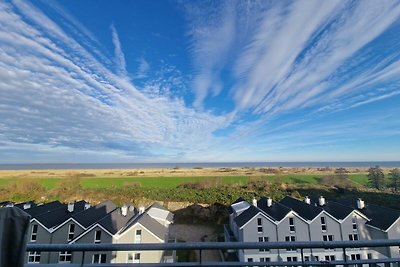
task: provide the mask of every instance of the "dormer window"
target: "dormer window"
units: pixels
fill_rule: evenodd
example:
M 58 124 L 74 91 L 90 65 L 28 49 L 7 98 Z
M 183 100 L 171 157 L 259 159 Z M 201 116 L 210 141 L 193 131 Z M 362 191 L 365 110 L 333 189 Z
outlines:
M 37 238 L 38 226 L 39 225 L 36 224 L 32 225 L 31 238 L 30 242 L 31 241 L 32 242 L 36 242 Z
M 327 230 L 326 219 L 327 218 L 323 216 L 320 218 L 321 222 L 321 226 L 322 232 L 326 232 Z
M 289 228 L 290 232 L 295 232 L 294 218 L 292 217 L 290 217 L 289 220 Z

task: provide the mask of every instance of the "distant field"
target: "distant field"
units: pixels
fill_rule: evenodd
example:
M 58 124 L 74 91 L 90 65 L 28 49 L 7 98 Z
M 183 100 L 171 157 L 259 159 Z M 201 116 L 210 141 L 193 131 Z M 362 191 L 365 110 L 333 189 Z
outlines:
M 121 188 L 128 185 L 140 184 L 141 187 L 146 188 L 173 188 L 186 183 L 193 183 L 205 181 L 211 184 L 246 184 L 251 179 L 260 179 L 256 177 L 240 176 L 201 177 L 176 177 L 170 176 L 172 177 L 85 177 L 81 178 L 81 186 L 84 188 L 105 188 L 110 187 Z M 280 179 L 283 183 L 292 184 L 319 184 L 321 175 L 311 174 L 284 174 L 280 175 Z M 63 178 L 53 177 L 55 178 L 33 178 L 38 180 L 40 184 L 49 189 L 55 188 L 57 185 Z M 367 178 L 366 174 L 352 174 L 348 177 L 357 185 L 367 185 Z M 4 186 L 18 180 L 22 180 L 25 178 L 0 178 L 0 186 Z M 267 179 L 271 181 L 275 181 L 275 176 L 266 176 L 261 179 Z

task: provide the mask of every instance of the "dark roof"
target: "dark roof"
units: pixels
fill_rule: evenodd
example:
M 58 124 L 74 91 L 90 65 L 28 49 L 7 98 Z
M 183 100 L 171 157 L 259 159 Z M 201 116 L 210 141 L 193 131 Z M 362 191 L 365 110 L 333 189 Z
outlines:
M 30 204 L 30 207 L 28 208 L 33 208 L 37 206 L 37 204 L 32 201 L 28 201 L 26 202 L 19 203 L 14 205 L 19 208 L 24 209 L 24 205 L 26 204 Z
M 245 224 L 260 212 L 262 212 L 261 210 L 252 205 L 251 204 L 249 208 L 248 208 L 239 215 L 234 220 L 239 228 L 243 226 Z
M 64 222 L 75 214 L 82 212 L 84 209 L 86 203 L 84 200 L 74 203 L 74 208 L 73 212 L 69 212 L 67 208 L 68 207 L 67 205 L 59 208 L 40 215 L 35 218 L 41 223 L 48 228 L 56 227 Z
M 398 210 L 371 204 L 365 204 L 365 207 L 362 209 L 358 209 L 356 201 L 340 200 L 340 203 L 347 205 L 359 211 L 371 220 L 366 223 L 366 224 L 377 228 L 385 231 L 398 219 L 400 215 L 400 211 Z
M 322 208 L 321 207 L 310 204 L 305 203 L 304 201 L 298 200 L 288 196 L 286 196 L 279 202 L 282 204 L 290 208 L 300 215 L 303 218 L 307 220 L 313 220 L 316 216 L 322 212 Z
M 83 226 L 86 228 L 92 225 L 103 218 L 109 213 L 115 210 L 118 207 L 111 201 L 105 201 L 84 211 L 74 215 L 71 217 L 73 218 Z
M 2 207 L 6 206 L 10 204 L 13 204 L 13 202 L 7 201 L 2 201 L 4 202 L 0 202 L 0 207 Z
M 155 235 L 160 238 L 160 239 L 165 240 L 166 234 L 167 236 L 168 229 L 167 227 L 161 224 L 146 213 L 144 213 L 138 218 L 137 222 L 141 224 Z
M 257 203 L 258 208 L 259 208 L 275 220 L 278 221 L 282 220 L 292 209 L 283 205 L 278 202 L 273 201 L 271 206 L 269 207 L 267 206 L 267 202 L 268 198 L 262 197 Z
M 327 212 L 337 219 L 342 220 L 344 219 L 354 211 L 354 208 L 349 207 L 336 202 L 328 201 L 326 203 L 322 208 Z
M 126 226 L 126 225 L 129 221 L 131 219 L 135 216 L 135 210 L 133 209 L 134 210 L 127 209 L 127 215 L 123 216 L 121 212 L 121 208 L 117 208 L 119 209 L 114 209 L 112 212 L 108 213 L 105 217 L 97 222 L 112 234 L 114 235 L 115 234 L 124 227 Z
M 58 201 L 54 201 L 52 202 L 40 205 L 38 205 L 35 207 L 29 209 L 23 210 L 26 212 L 31 215 L 32 218 L 35 218 L 43 214 L 47 214 L 53 210 L 64 207 L 65 208 L 68 206 L 65 204 L 63 204 Z M 20 207 L 20 209 L 23 209 L 23 207 Z

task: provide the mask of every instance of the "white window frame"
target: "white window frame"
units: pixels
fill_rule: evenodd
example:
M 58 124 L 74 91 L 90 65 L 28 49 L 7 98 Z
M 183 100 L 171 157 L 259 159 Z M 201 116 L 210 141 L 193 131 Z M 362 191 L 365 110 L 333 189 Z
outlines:
M 295 228 L 294 217 L 289 217 L 289 227 L 290 233 L 295 233 Z
M 352 219 L 352 227 L 353 231 L 357 231 L 358 229 L 357 221 L 357 217 L 355 215 Z
M 261 257 L 260 260 L 260 262 L 269 262 L 272 260 L 268 257 Z
M 133 263 L 140 263 L 141 255 L 140 253 L 136 253 L 134 254 Z
M 322 232 L 326 232 L 327 231 L 327 227 L 326 218 L 325 216 L 321 216 L 320 218 L 321 222 L 321 228 Z
M 135 243 L 141 243 L 142 231 L 142 229 L 137 229 L 135 232 Z M 138 233 L 139 231 L 139 235 Z
M 132 253 L 128 253 L 127 256 L 127 261 L 125 262 L 129 263 L 133 263 L 134 261 L 134 254 Z
M 92 259 L 92 264 L 108 263 L 107 262 L 107 255 L 105 254 L 93 254 Z M 102 262 L 102 258 L 104 258 L 104 262 Z M 95 259 L 96 257 L 97 259 L 97 260 Z
M 67 241 L 71 241 L 74 237 L 74 234 L 76 225 L 72 223 L 72 224 L 69 225 L 68 230 L 68 234 Z M 74 228 L 72 231 L 71 228 Z
M 263 233 L 262 218 L 257 218 L 257 232 L 259 233 Z
M 349 241 L 358 241 L 359 239 L 359 235 L 356 233 L 351 233 L 348 235 Z
M 30 240 L 31 242 L 35 242 L 37 241 L 38 225 L 39 224 L 33 224 L 31 230 L 31 235 Z
M 101 243 L 101 239 L 102 231 L 100 230 L 96 230 L 94 234 L 94 243 Z M 97 233 L 100 233 L 100 239 L 97 239 Z
M 59 254 L 59 263 L 71 263 L 72 259 L 72 251 L 60 251 Z M 67 257 L 70 257 L 70 260 L 67 260 Z M 64 258 L 62 261 L 62 257 Z
M 296 236 L 292 235 L 288 236 L 285 236 L 285 242 L 296 242 Z M 286 251 L 297 251 L 297 249 L 286 249 Z
M 32 264 L 39 264 L 41 259 L 41 252 L 35 251 L 31 251 L 29 252 L 28 253 L 28 258 L 27 263 Z M 33 259 L 33 261 L 31 261 L 31 256 Z
M 331 261 L 335 261 L 336 257 L 335 259 L 335 255 L 325 255 L 325 260 L 330 262 Z
M 326 235 L 323 235 L 323 240 L 324 242 L 328 242 L 335 241 L 334 235 L 330 234 Z
M 263 237 L 259 237 L 258 240 L 259 238 L 259 242 L 269 242 L 269 237 L 265 236 Z M 259 249 L 259 252 L 268 252 L 271 250 L 269 249 Z

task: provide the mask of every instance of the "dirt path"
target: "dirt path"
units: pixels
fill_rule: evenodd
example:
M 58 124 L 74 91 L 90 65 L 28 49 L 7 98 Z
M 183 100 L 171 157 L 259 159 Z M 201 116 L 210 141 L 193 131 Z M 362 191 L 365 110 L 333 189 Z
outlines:
M 174 237 L 178 240 L 189 242 L 207 242 L 216 240 L 217 236 L 213 227 L 204 225 L 198 225 L 176 224 L 172 224 L 170 227 L 170 236 Z M 202 262 L 217 262 L 221 261 L 221 259 L 218 250 L 206 250 L 202 252 Z M 199 260 L 199 251 L 196 251 L 196 259 Z

